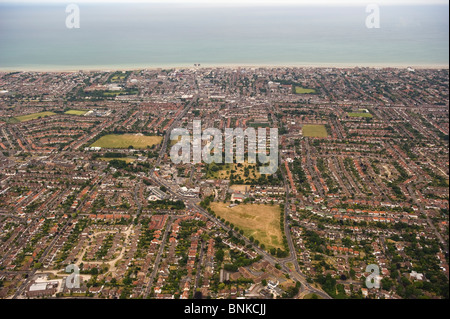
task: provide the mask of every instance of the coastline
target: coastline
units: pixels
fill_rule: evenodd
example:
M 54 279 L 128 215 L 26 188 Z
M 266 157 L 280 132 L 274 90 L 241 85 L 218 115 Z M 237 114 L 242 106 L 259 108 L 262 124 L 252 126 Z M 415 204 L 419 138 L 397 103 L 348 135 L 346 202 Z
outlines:
M 94 66 L 41 66 L 19 67 L 4 67 L 0 66 L 0 72 L 28 72 L 51 73 L 70 73 L 82 71 L 87 72 L 128 71 L 148 70 L 169 69 L 198 69 L 219 68 L 230 69 L 245 68 L 249 69 L 256 68 L 265 68 L 269 69 L 278 68 L 332 68 L 343 69 L 360 68 L 383 69 L 389 68 L 400 69 L 405 69 L 409 67 L 416 69 L 449 69 L 449 64 L 426 64 L 422 63 L 418 64 L 380 63 L 307 63 L 303 62 L 301 63 L 281 63 L 265 64 L 229 63 L 201 64 L 198 68 L 192 64 L 186 64 L 150 65 L 122 65 L 110 66 L 106 65 Z

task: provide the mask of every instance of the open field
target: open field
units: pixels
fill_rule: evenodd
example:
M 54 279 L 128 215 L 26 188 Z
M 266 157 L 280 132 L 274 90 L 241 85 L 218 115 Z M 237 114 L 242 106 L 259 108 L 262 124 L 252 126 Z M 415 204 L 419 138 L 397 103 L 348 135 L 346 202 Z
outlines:
M 312 94 L 316 93 L 316 90 L 312 89 L 304 88 L 299 86 L 295 86 L 295 93 L 298 94 Z
M 48 111 L 43 112 L 35 113 L 19 116 L 18 116 L 14 118 L 20 122 L 23 122 L 44 117 L 45 117 L 57 114 L 56 113 Z
M 328 137 L 328 134 L 326 129 L 324 125 L 304 125 L 302 129 L 303 132 L 303 136 L 310 137 L 317 137 L 324 138 Z
M 252 236 L 261 243 L 265 245 L 266 249 L 275 248 L 283 249 L 283 238 L 282 231 L 280 227 L 280 207 L 276 205 L 241 204 L 230 209 L 228 203 L 213 202 L 211 205 L 211 209 L 220 217 L 228 221 L 244 231 L 244 235 L 248 237 Z
M 131 134 L 127 134 L 119 135 L 112 134 L 110 135 L 106 135 L 102 137 L 92 144 L 91 147 L 98 147 L 116 149 L 125 149 L 131 146 L 136 149 L 144 149 L 148 146 L 152 146 L 161 143 L 163 137 L 157 136 L 147 136 Z
M 354 112 L 352 113 L 348 113 L 346 114 L 350 117 L 358 117 L 371 118 L 373 117 L 372 114 L 364 112 Z
M 66 111 L 65 114 L 72 115 L 78 115 L 80 116 L 85 114 L 89 111 L 81 110 L 68 110 L 70 111 Z

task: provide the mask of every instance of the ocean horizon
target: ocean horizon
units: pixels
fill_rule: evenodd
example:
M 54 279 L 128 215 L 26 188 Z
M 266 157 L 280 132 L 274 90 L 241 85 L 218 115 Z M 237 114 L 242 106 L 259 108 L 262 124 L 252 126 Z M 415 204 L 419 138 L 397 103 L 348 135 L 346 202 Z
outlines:
M 257 66 L 274 67 L 282 66 L 301 67 L 400 67 L 449 68 L 449 22 L 448 5 L 404 6 L 392 6 L 380 7 L 380 28 L 368 29 L 364 23 L 368 15 L 364 6 L 350 7 L 313 7 L 287 6 L 279 7 L 213 6 L 162 4 L 80 4 L 80 29 L 68 29 L 65 24 L 66 17 L 65 4 L 39 5 L 2 3 L 0 7 L 0 71 L 60 71 L 189 67 L 199 64 L 203 67 Z

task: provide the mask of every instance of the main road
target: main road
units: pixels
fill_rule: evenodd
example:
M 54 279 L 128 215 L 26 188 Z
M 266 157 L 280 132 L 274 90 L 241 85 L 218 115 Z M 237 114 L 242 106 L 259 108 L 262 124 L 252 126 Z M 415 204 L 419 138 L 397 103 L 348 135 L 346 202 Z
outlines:
M 196 94 L 193 98 L 187 105 L 180 114 L 176 117 L 174 121 L 168 129 L 167 132 L 164 137 L 163 143 L 161 148 L 160 153 L 156 162 L 156 166 L 160 165 L 161 162 L 166 152 L 168 143 L 170 139 L 170 134 L 174 128 L 176 128 L 179 124 L 180 120 L 185 116 L 190 109 L 194 103 L 196 103 L 200 95 Z

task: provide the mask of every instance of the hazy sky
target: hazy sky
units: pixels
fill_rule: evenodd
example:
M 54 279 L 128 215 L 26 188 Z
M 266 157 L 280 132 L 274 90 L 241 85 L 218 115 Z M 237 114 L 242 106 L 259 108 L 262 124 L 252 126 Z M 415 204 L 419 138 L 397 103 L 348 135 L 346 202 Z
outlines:
M 449 0 L 42 0 L 0 0 L 0 3 L 37 3 L 35 4 L 44 3 L 91 3 L 95 2 L 102 3 L 181 3 L 224 4 L 265 5 L 366 5 L 370 3 L 381 5 L 408 5 L 431 4 L 449 4 Z

